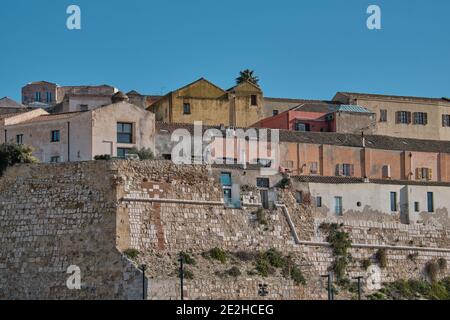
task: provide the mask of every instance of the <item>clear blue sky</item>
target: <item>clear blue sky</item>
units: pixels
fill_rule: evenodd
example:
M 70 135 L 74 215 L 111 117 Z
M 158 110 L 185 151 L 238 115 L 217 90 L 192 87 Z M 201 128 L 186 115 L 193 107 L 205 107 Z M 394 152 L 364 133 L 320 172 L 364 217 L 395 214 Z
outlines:
M 232 86 L 239 70 L 246 68 L 254 69 L 261 79 L 261 84 L 266 96 L 331 99 L 336 91 L 347 91 L 439 97 L 450 95 L 450 0 L 371 0 L 131 0 L 1 0 L 0 5 L 0 95 L 20 99 L 20 87 L 28 82 L 40 80 L 52 81 L 62 85 L 99 84 L 107 83 L 126 91 L 133 89 L 146 94 L 158 94 L 167 92 L 203 76 L 224 88 Z M 66 7 L 71 4 L 80 5 L 82 12 L 82 31 L 69 31 L 66 27 Z M 378 4 L 382 10 L 382 31 L 371 31 L 366 28 L 366 9 L 371 4 Z

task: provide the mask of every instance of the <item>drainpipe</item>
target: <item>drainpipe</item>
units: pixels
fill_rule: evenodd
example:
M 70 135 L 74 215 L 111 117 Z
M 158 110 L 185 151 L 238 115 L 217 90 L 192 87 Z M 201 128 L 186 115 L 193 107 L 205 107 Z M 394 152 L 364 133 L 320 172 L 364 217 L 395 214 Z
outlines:
M 6 145 L 7 141 L 7 131 L 5 128 L 4 133 L 4 137 L 5 141 L 4 141 Z
M 68 149 L 68 156 L 67 160 L 68 162 L 72 161 L 70 159 L 70 122 L 67 122 L 67 128 L 68 132 L 67 135 L 68 143 L 67 141 Z

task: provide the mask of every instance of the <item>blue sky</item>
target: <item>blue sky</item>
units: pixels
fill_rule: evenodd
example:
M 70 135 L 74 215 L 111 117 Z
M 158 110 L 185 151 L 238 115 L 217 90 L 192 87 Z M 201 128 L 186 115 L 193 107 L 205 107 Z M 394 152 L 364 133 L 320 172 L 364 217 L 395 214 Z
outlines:
M 450 0 L 388 0 L 307 0 L 126 0 L 1 0 L 0 6 L 0 97 L 7 96 L 20 100 L 20 87 L 30 81 L 45 80 L 55 82 L 61 85 L 98 84 L 108 83 L 126 91 L 133 89 L 146 94 L 162 94 L 204 76 L 225 89 L 232 86 L 239 70 L 246 68 L 254 69 L 261 79 L 261 84 L 266 96 L 331 99 L 336 91 L 347 91 L 439 97 L 450 96 Z M 66 8 L 71 4 L 80 5 L 82 12 L 82 31 L 69 31 L 66 27 Z M 371 4 L 378 4 L 382 11 L 382 30 L 372 31 L 366 28 L 366 9 Z

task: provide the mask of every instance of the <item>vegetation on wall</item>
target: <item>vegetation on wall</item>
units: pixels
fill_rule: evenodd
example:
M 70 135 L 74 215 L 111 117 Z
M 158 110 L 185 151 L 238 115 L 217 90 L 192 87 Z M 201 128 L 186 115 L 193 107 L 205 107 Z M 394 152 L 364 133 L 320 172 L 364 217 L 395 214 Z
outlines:
M 130 259 L 130 260 L 134 260 L 139 256 L 140 252 L 138 250 L 130 248 L 131 249 L 128 249 L 124 251 L 124 255 Z
M 377 262 L 381 268 L 386 268 L 387 266 L 387 260 L 388 262 L 387 254 L 387 250 L 383 248 L 381 249 L 380 249 L 376 252 L 375 257 Z
M 399 280 L 392 283 L 386 284 L 384 288 L 366 297 L 371 300 L 420 300 L 424 299 L 435 300 L 450 300 L 450 277 L 437 282 L 430 283 L 424 280 Z
M 352 258 L 348 251 L 351 246 L 352 242 L 350 238 L 349 234 L 342 230 L 341 229 L 342 225 L 326 223 L 322 223 L 319 228 L 323 232 L 327 235 L 326 241 L 330 243 L 333 253 L 335 259 L 332 268 L 338 283 L 344 281 L 346 276 L 346 269 Z
M 196 265 L 196 261 L 190 254 L 185 252 L 181 252 L 180 255 L 181 259 L 182 259 L 184 264 L 191 265 Z
M 111 160 L 111 156 L 107 154 L 103 155 L 96 155 L 94 158 L 94 160 L 98 161 L 105 160 L 103 161 L 107 161 Z
M 286 278 L 291 279 L 298 285 L 306 285 L 306 280 L 298 266 L 292 261 L 291 257 L 282 256 L 284 255 L 275 249 L 271 249 L 267 251 L 259 254 L 256 258 L 256 262 L 255 262 L 257 274 L 266 277 L 275 274 L 278 269 L 281 270 L 282 275 Z
M 213 259 L 221 262 L 222 263 L 226 263 L 226 262 L 228 258 L 228 254 L 223 250 L 217 247 L 203 253 L 203 257 L 209 259 Z
M 153 160 L 154 158 L 154 154 L 152 150 L 148 148 L 143 148 L 139 149 L 135 148 L 133 148 L 128 151 L 128 154 L 136 154 L 139 156 L 140 160 Z
M 7 167 L 12 166 L 16 164 L 23 163 L 34 163 L 38 162 L 38 159 L 32 156 L 33 151 L 32 147 L 24 145 L 12 144 L 8 143 L 0 144 L 0 177 L 6 171 Z
M 262 208 L 260 208 L 254 213 L 256 217 L 256 221 L 261 225 L 263 225 L 267 226 L 268 224 L 267 216 L 265 210 Z

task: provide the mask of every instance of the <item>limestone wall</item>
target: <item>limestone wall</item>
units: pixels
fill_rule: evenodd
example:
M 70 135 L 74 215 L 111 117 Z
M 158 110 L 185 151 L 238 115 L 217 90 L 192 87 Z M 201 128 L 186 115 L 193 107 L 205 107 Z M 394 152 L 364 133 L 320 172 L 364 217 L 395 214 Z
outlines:
M 280 200 L 284 203 L 300 242 L 296 242 L 284 211 L 277 209 L 263 212 L 264 224 L 255 212 L 259 209 L 253 204 L 246 205 L 241 209 L 230 209 L 223 206 L 222 189 L 217 180 L 217 172 L 204 166 L 176 166 L 167 161 L 101 161 L 66 164 L 24 165 L 9 169 L 0 182 L 0 299 L 71 299 L 139 299 L 142 294 L 142 275 L 136 266 L 142 263 L 148 265 L 148 299 L 179 299 L 178 259 L 180 251 L 188 252 L 197 263 L 185 265 L 192 276 L 185 280 L 184 292 L 187 299 L 259 299 L 258 291 L 260 283 L 268 286 L 268 299 L 326 299 L 325 281 L 320 276 L 327 273 L 335 258 L 319 226 L 324 222 L 335 222 L 343 225 L 343 229 L 349 232 L 354 244 L 350 251 L 353 258 L 348 269 L 349 277 L 368 276 L 362 262 L 367 259 L 376 265 L 375 252 L 382 247 L 387 248 L 387 266 L 381 270 L 382 281 L 422 277 L 425 263 L 433 259 L 443 258 L 450 262 L 449 231 L 434 220 L 411 226 L 392 221 L 379 222 L 379 217 L 354 217 L 350 215 L 340 219 L 327 217 L 307 206 L 296 204 L 294 190 L 278 190 Z M 307 279 L 307 285 L 297 285 L 279 270 L 265 278 L 255 273 L 255 255 L 273 247 L 291 258 Z M 79 265 L 82 275 L 82 290 L 68 290 L 65 284 L 69 275 L 65 273 L 70 265 Z M 208 251 L 217 247 L 227 252 L 227 259 L 223 263 L 208 256 Z M 129 261 L 124 253 L 134 248 L 140 254 Z M 227 273 L 233 267 L 239 268 L 240 275 L 230 277 Z M 338 298 L 350 298 L 343 293 Z M 447 269 L 441 276 L 448 274 Z

